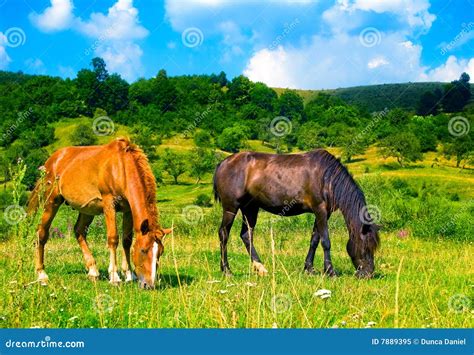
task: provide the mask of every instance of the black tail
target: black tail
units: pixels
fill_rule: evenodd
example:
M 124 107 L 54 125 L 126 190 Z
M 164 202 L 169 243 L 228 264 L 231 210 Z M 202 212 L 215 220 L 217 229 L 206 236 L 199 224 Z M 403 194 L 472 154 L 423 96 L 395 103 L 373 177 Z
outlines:
M 216 167 L 213 178 L 213 188 L 214 198 L 216 202 L 220 202 L 221 200 L 219 195 L 217 191 L 217 172 L 222 162 L 220 162 Z

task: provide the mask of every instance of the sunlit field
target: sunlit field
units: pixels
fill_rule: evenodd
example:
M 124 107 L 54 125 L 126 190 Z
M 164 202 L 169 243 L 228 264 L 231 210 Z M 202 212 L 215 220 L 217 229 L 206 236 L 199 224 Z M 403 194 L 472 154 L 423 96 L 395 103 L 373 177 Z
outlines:
M 165 252 L 160 261 L 158 287 L 151 291 L 140 290 L 136 282 L 112 286 L 107 279 L 108 255 L 103 217 L 96 218 L 89 232 L 88 240 L 102 276 L 96 283 L 88 279 L 81 252 L 72 231 L 78 213 L 63 205 L 51 228 L 52 235 L 46 246 L 45 267 L 50 279 L 48 286 L 37 284 L 33 265 L 34 223 L 28 219 L 13 227 L 0 243 L 0 327 L 102 327 L 121 328 L 164 327 L 280 328 L 449 327 L 470 327 L 474 326 L 473 299 L 473 216 L 474 176 L 472 170 L 455 168 L 452 162 L 441 161 L 439 166 L 431 167 L 433 158 L 427 153 L 425 160 L 402 170 L 393 161 L 382 159 L 372 147 L 365 155 L 355 157 L 355 162 L 347 165 L 365 192 L 368 203 L 376 207 L 382 224 L 381 245 L 376 255 L 376 276 L 368 281 L 354 278 L 354 269 L 345 250 L 348 235 L 341 215 L 337 212 L 330 220 L 333 262 L 339 277 L 329 278 L 319 273 L 311 276 L 303 273 L 304 259 L 308 250 L 311 230 L 314 218 L 311 214 L 283 219 L 261 211 L 255 233 L 255 246 L 270 274 L 261 278 L 252 271 L 250 261 L 239 236 L 241 220 L 240 215 L 235 221 L 229 244 L 229 260 L 234 276 L 226 278 L 221 275 L 219 268 L 219 245 L 217 230 L 220 223 L 221 207 L 217 204 L 203 208 L 194 206 L 195 197 L 200 193 L 211 194 L 212 188 L 210 174 L 200 185 L 186 175 L 178 185 L 171 185 L 169 180 L 157 188 L 162 226 L 174 228 L 174 233 L 165 239 Z M 321 246 L 315 257 L 315 267 L 320 273 L 323 265 Z M 320 296 L 319 290 L 330 290 L 330 296 Z M 173 145 L 171 141 L 162 143 L 164 147 Z M 187 149 L 184 141 L 180 148 Z

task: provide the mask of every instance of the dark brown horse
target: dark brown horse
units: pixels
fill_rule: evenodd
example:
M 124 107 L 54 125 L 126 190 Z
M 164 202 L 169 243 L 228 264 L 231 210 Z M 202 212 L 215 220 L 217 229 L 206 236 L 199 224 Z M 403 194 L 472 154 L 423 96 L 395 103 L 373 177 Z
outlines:
M 95 261 L 87 244 L 86 235 L 95 215 L 104 213 L 107 232 L 107 239 L 110 252 L 109 274 L 111 283 L 117 283 L 121 281 L 118 273 L 116 251 L 119 242 L 116 221 L 116 212 L 123 212 L 123 243 L 124 255 L 122 267 L 126 281 L 130 281 L 134 278 L 130 262 L 130 251 L 134 231 L 137 237 L 133 249 L 133 259 L 136 274 L 142 287 L 154 288 L 157 260 L 163 252 L 162 238 L 171 230 L 161 228 L 158 219 L 158 211 L 156 205 L 156 184 L 147 159 L 143 152 L 127 139 L 122 138 L 101 146 L 77 147 L 66 147 L 55 152 L 47 161 L 44 166 L 46 174 L 44 183 L 38 183 L 29 201 L 29 210 L 34 211 L 39 207 L 40 202 L 44 203 L 44 209 L 38 231 L 36 265 L 39 281 L 47 283 L 48 277 L 44 269 L 44 248 L 48 239 L 50 226 L 60 206 L 64 202 L 80 212 L 74 229 L 75 235 L 84 255 L 85 263 L 91 279 L 99 276 Z
M 227 158 L 217 166 L 214 176 L 214 192 L 216 200 L 221 201 L 223 208 L 223 217 L 219 231 L 221 254 L 221 269 L 225 274 L 230 274 L 227 252 L 227 244 L 231 228 L 238 210 L 242 211 L 243 219 L 241 236 L 256 271 L 262 276 L 267 273 L 253 245 L 253 230 L 256 224 L 258 212 L 261 208 L 271 213 L 286 216 L 292 216 L 304 213 L 313 213 L 316 217 L 304 269 L 307 273 L 314 273 L 313 263 L 316 249 L 320 240 L 324 253 L 324 272 L 332 277 L 336 275 L 331 261 L 330 250 L 330 242 L 327 222 L 332 212 L 338 209 L 342 211 L 349 233 L 349 240 L 347 244 L 347 250 L 357 271 L 357 277 L 372 277 L 374 270 L 374 253 L 379 243 L 378 229 L 368 214 L 364 195 L 345 167 L 332 155 L 324 150 L 316 150 L 302 154 L 281 155 L 250 152 L 238 153 Z

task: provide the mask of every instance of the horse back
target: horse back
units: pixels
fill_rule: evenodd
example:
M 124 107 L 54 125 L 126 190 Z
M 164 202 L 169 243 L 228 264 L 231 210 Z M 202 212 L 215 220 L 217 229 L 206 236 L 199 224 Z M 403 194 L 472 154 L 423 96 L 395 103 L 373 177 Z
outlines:
M 119 196 L 122 192 L 125 180 L 125 170 L 126 158 L 124 154 L 126 147 L 126 142 L 116 140 L 106 145 L 98 146 L 76 147 L 66 147 L 57 151 L 49 158 L 45 164 L 48 182 L 52 182 L 56 183 L 62 196 L 73 206 L 78 208 L 82 207 L 95 200 L 100 201 L 103 194 L 110 193 Z
M 318 172 L 311 156 L 307 154 L 293 154 L 283 155 L 252 152 L 243 152 L 234 155 L 223 161 L 217 169 L 215 179 L 217 193 L 223 204 L 233 205 L 237 206 L 251 202 L 271 212 L 281 210 L 282 206 L 291 204 L 295 213 L 299 213 L 311 210 L 316 205 L 322 202 L 321 187 L 317 178 Z

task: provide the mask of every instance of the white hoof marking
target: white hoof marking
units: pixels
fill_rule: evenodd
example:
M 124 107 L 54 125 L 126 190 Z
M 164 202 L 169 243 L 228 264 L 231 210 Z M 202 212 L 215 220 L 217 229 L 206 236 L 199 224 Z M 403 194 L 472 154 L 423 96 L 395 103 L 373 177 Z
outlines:
M 44 286 L 48 284 L 49 277 L 48 276 L 44 270 L 41 270 L 38 274 L 38 280 L 40 283 L 40 284 Z
M 253 267 L 256 272 L 258 272 L 259 277 L 260 276 L 264 276 L 268 274 L 268 272 L 266 268 L 265 268 L 263 264 L 256 261 L 253 261 Z
M 128 270 L 124 272 L 125 276 L 125 282 L 131 282 L 137 280 L 136 274 L 133 272 L 129 270 Z
M 116 284 L 121 282 L 121 280 L 117 272 L 113 272 L 109 274 L 110 278 L 110 283 L 112 283 Z

